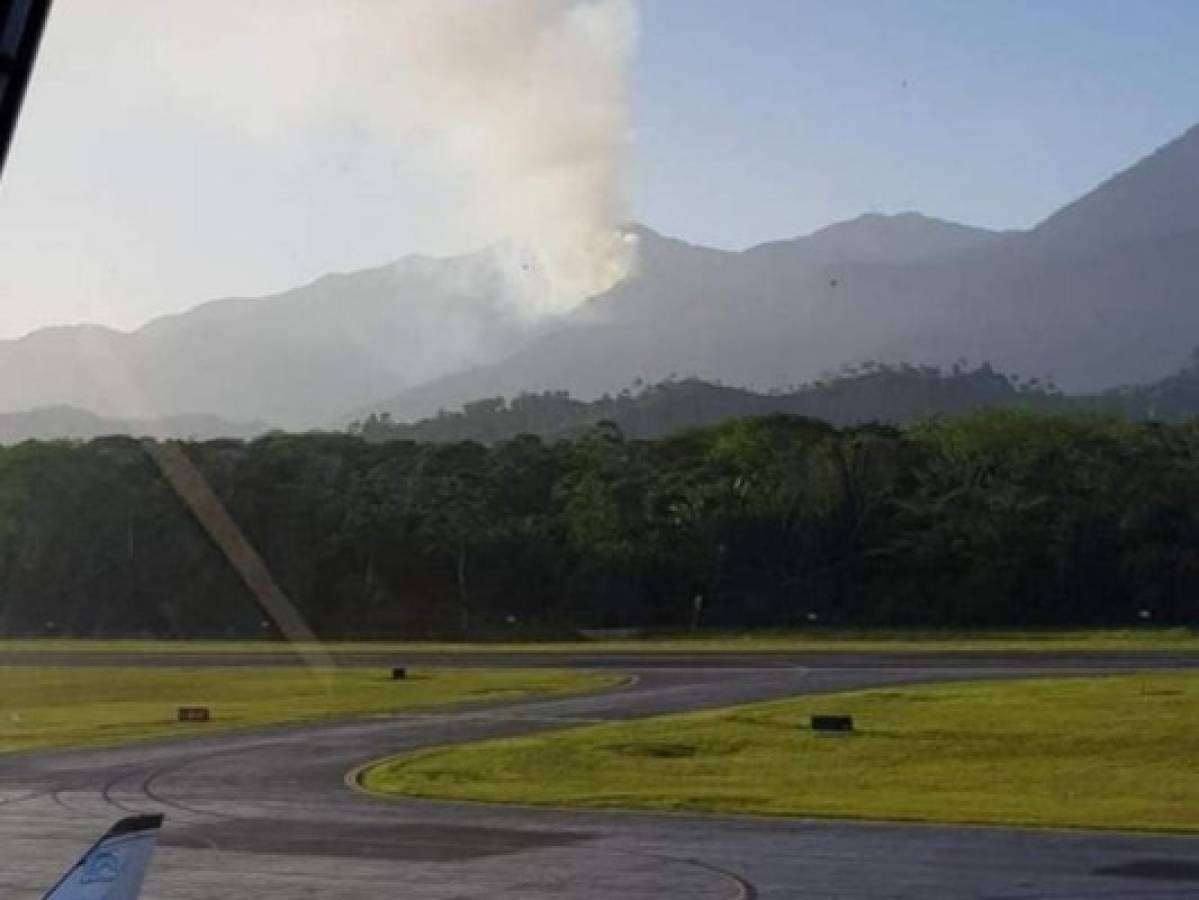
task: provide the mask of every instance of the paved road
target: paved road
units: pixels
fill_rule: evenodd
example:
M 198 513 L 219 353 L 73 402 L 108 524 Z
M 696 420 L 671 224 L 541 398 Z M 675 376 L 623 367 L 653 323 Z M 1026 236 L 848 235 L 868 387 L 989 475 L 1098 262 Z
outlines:
M 169 818 L 145 896 L 165 898 L 461 898 L 801 898 L 1178 898 L 1199 896 L 1199 839 L 901 825 L 568 812 L 382 800 L 352 792 L 342 780 L 354 764 L 388 753 L 481 738 L 797 694 L 918 681 L 1026 675 L 1054 671 L 1112 671 L 1164 660 L 1095 657 L 1046 660 L 1014 655 L 939 660 L 854 655 L 840 659 L 774 656 L 725 658 L 719 668 L 706 659 L 629 656 L 618 664 L 639 677 L 634 687 L 606 694 L 318 726 L 284 727 L 182 742 L 161 742 L 133 748 L 11 757 L 0 763 L 0 897 L 35 898 L 102 827 L 127 811 L 164 810 Z M 554 655 L 557 666 L 597 663 Z M 1165 660 L 1172 665 L 1199 665 L 1195 658 Z

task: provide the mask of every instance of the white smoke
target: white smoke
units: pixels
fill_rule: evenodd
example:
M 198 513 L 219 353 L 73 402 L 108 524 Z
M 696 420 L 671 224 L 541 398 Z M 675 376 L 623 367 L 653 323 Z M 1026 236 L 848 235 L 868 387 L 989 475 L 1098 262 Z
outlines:
M 298 125 L 318 129 L 337 119 L 387 135 L 397 143 L 434 142 L 443 167 L 463 182 L 463 195 L 480 230 L 517 251 L 499 254 L 502 260 L 516 260 L 511 279 L 526 312 L 563 311 L 610 287 L 630 273 L 636 244 L 621 232 L 626 221 L 625 165 L 631 139 L 628 74 L 637 36 L 636 0 L 257 0 L 242 4 L 228 40 L 199 52 L 216 55 L 225 73 L 212 73 L 202 83 L 188 86 L 199 104 L 232 103 L 251 134 L 267 138 Z M 169 48 L 174 59 L 195 51 L 182 37 Z M 213 91 L 212 75 L 228 82 L 238 72 L 241 85 Z
M 443 139 L 453 158 L 470 174 L 480 211 L 490 225 L 528 253 L 538 278 L 521 277 L 527 307 L 537 311 L 565 310 L 623 280 L 632 267 L 635 244 L 620 231 L 627 218 L 624 177 L 631 132 L 627 79 L 637 28 L 634 0 L 440 0 L 384 4 L 392 10 L 387 32 L 394 37 L 402 72 L 409 80 L 413 121 Z M 378 10 L 378 3 L 360 0 L 362 4 Z
M 34 151 L 16 154 L 3 210 L 15 239 L 0 245 L 0 297 L 31 293 L 104 298 L 94 287 L 109 284 L 108 304 L 123 310 L 140 301 L 122 320 L 134 325 L 184 280 L 197 292 L 266 291 L 337 265 L 366 266 L 381 252 L 457 252 L 491 240 L 502 245 L 496 256 L 511 276 L 508 291 L 528 313 L 568 309 L 626 276 L 636 247 L 619 233 L 626 219 L 625 162 L 631 136 L 627 77 L 637 33 L 636 0 L 85 0 L 56 9 L 23 138 Z M 35 246 L 31 222 L 55 225 Z M 57 221 L 98 222 L 93 230 L 58 227 Z M 113 263 L 135 258 L 152 261 L 154 269 Z M 57 220 L 45 211 L 49 201 L 58 201 Z M 332 197 L 342 183 L 350 196 Z

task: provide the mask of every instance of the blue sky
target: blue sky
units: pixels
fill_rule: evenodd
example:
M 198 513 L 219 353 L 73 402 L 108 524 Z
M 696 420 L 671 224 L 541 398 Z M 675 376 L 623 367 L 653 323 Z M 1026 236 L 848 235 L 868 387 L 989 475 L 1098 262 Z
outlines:
M 867 211 L 895 212 L 910 209 L 978 225 L 1001 228 L 1027 227 L 1199 121 L 1199 3 L 1194 0 L 903 0 L 734 2 L 730 0 L 645 0 L 634 92 L 637 127 L 632 198 L 639 217 L 658 229 L 703 243 L 735 248 L 808 230 Z
M 640 0 L 640 43 L 630 72 L 634 133 L 629 160 L 629 203 L 635 218 L 669 235 L 730 249 L 803 233 L 864 213 L 914 210 L 979 226 L 1026 228 L 1199 121 L 1199 0 Z M 62 0 L 55 8 L 0 197 L 0 337 L 17 336 L 42 325 L 87 321 L 126 327 L 221 296 L 255 296 L 287 289 L 327 273 L 379 265 L 409 252 L 446 254 L 470 251 L 499 236 L 474 220 L 469 177 L 448 167 L 431 136 L 391 127 L 393 33 L 380 28 L 375 66 L 357 65 L 361 41 L 342 41 L 340 64 L 359 79 L 344 96 L 325 89 L 334 71 L 321 22 L 330 0 Z M 401 0 L 360 0 L 359 11 L 403 11 Z M 383 123 L 354 119 L 364 105 Z M 485 0 L 519 6 L 555 0 Z

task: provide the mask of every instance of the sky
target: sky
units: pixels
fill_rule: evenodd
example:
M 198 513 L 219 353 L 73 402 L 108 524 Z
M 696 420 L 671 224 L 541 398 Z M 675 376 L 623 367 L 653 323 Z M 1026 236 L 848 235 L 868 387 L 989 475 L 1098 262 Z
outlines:
M 862 213 L 914 211 L 990 228 L 1026 228 L 1199 121 L 1199 4 L 1191 0 L 893 0 L 642 0 L 628 84 L 631 121 L 624 198 L 630 215 L 657 230 L 694 242 L 734 249 L 807 232 Z M 104 0 L 57 0 L 0 194 L 0 338 L 55 324 L 95 322 L 125 329 L 219 296 L 258 296 L 306 283 L 321 274 L 383 264 L 407 253 L 448 254 L 470 251 L 501 236 L 475 206 L 470 177 L 447 161 L 443 145 L 427 124 L 404 118 L 384 40 L 359 59 L 334 54 L 320 21 L 321 0 Z M 359 73 L 357 95 L 323 90 L 347 68 L 368 66 L 380 73 Z

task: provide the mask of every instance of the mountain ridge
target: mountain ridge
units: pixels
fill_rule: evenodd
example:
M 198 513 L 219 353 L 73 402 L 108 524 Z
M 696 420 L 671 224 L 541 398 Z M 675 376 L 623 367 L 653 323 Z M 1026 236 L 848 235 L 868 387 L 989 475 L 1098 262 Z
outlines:
M 1003 369 L 1056 380 L 1072 391 L 1092 391 L 1163 378 L 1184 364 L 1199 339 L 1199 260 L 1199 131 L 1198 127 L 1117 174 L 1030 230 L 994 233 L 911 214 L 859 217 L 790 241 L 772 242 L 722 257 L 720 269 L 667 278 L 651 267 L 588 305 L 605 313 L 531 342 L 502 362 L 448 375 L 356 408 L 347 418 L 359 418 L 372 410 L 410 421 L 483 396 L 562 388 L 588 400 L 637 378 L 653 383 L 678 373 L 762 389 L 808 381 L 843 364 L 862 362 L 945 364 L 959 357 L 991 361 Z M 834 252 L 814 261 L 811 242 L 878 224 L 946 232 L 955 238 L 922 252 L 855 253 L 856 259 Z M 1153 210 L 1153 202 L 1130 199 L 1140 185 L 1155 199 L 1171 184 L 1178 185 L 1165 221 L 1119 218 L 1124 208 Z
M 1199 128 L 1197 124 L 1132 165 L 1110 176 L 1092 190 L 1048 216 L 1031 230 L 1042 243 L 1059 252 L 1066 246 L 1081 241 L 1092 247 L 1117 245 L 1131 237 L 1163 237 L 1199 228 Z M 1103 234 L 1097 230 L 1100 223 L 1108 229 Z M 1178 177 L 1178 170 L 1183 170 L 1190 177 Z
M 503 263 L 484 252 L 450 258 L 437 270 L 407 258 L 367 270 L 326 275 L 298 288 L 258 298 L 224 298 L 154 319 L 128 332 L 94 325 L 54 326 L 0 342 L 0 410 L 14 411 L 43 406 L 70 405 L 118 418 L 156 418 L 201 409 L 229 418 L 272 421 L 298 428 L 315 426 L 343 410 L 357 398 L 416 383 L 469 363 L 497 358 L 538 327 L 521 316 L 497 271 Z M 428 336 L 440 333 L 448 336 L 432 347 Z
M 590 398 L 634 380 L 660 381 L 674 374 L 767 388 L 810 381 L 821 372 L 854 362 L 942 364 L 962 356 L 1038 376 L 1053 376 L 1068 389 L 1091 390 L 1159 379 L 1183 364 L 1199 338 L 1199 261 L 1199 132 L 1195 127 L 1027 230 L 997 233 L 908 211 L 892 215 L 869 213 L 800 236 L 733 251 L 695 245 L 632 222 L 628 229 L 638 237 L 638 263 L 631 277 L 556 319 L 534 319 L 520 311 L 520 293 L 538 288 L 539 274 L 505 244 L 441 259 L 411 254 L 381 266 L 321 276 L 302 286 L 263 297 L 218 299 L 150 321 L 129 332 L 92 325 L 55 326 L 0 343 L 0 411 L 67 405 L 115 419 L 147 420 L 200 410 L 235 421 L 268 421 L 290 429 L 319 427 L 382 410 L 409 420 L 483 396 L 560 388 Z

